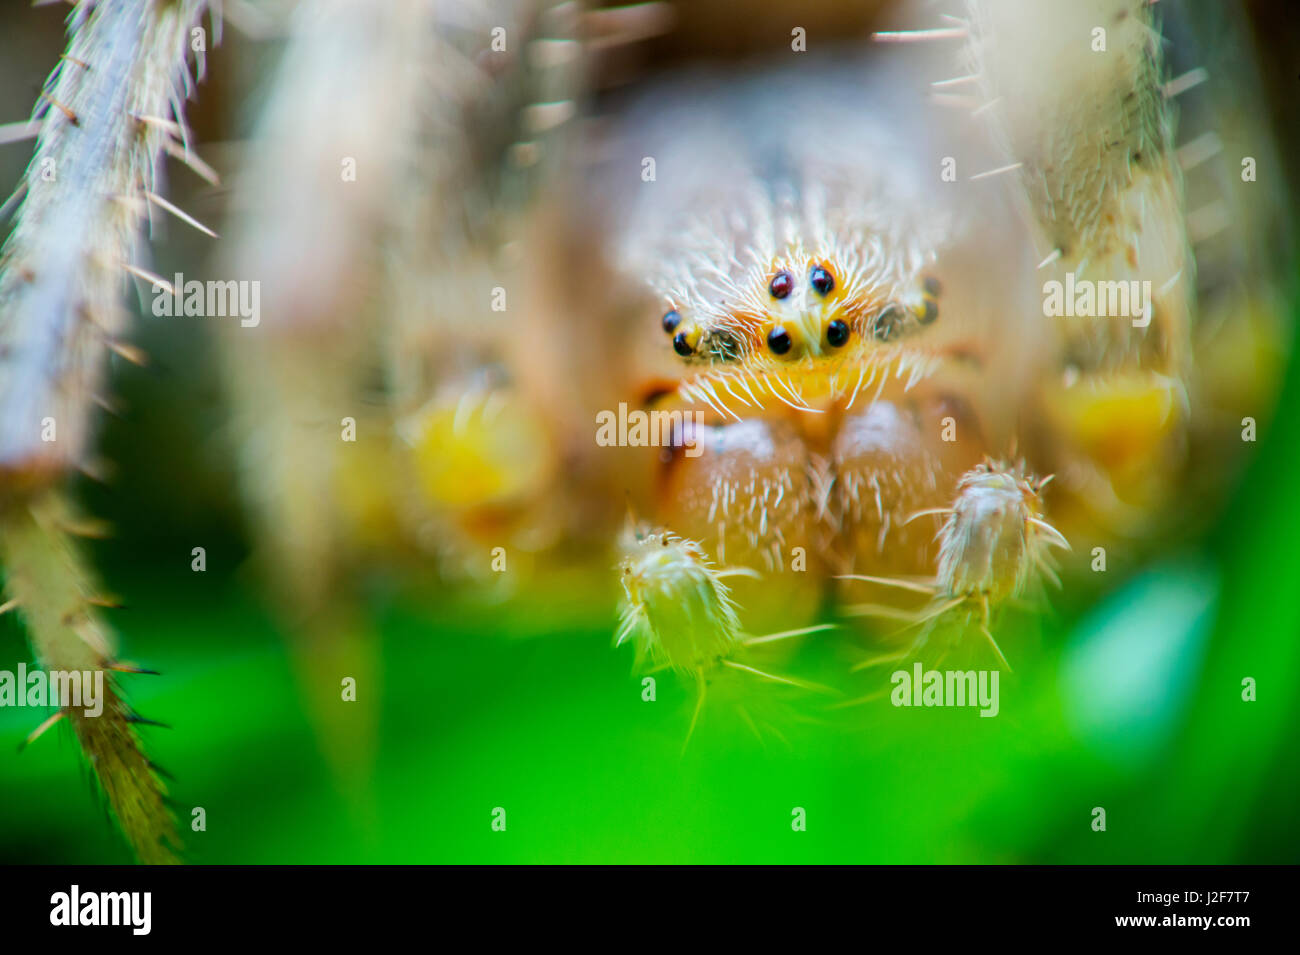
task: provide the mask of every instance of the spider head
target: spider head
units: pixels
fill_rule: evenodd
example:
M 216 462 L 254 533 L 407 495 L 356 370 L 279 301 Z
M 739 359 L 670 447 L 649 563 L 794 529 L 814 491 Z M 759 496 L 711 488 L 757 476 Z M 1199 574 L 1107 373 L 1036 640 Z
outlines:
M 850 392 L 862 379 L 856 370 L 896 366 L 906 379 L 927 361 L 924 350 L 916 347 L 919 333 L 938 319 L 939 282 L 929 276 L 903 285 L 876 279 L 833 255 L 809 255 L 796 247 L 730 281 L 726 295 L 670 298 L 660 321 L 675 353 L 697 369 L 696 377 L 723 387 L 734 378 L 799 406 Z

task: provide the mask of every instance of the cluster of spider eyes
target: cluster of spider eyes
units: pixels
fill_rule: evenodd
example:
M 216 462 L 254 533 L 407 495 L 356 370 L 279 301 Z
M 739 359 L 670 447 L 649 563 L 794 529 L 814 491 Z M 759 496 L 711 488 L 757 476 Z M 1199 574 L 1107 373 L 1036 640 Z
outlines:
M 814 291 L 823 298 L 835 289 L 835 279 L 831 272 L 821 265 L 812 268 L 809 277 L 809 282 Z M 782 270 L 773 277 L 769 285 L 769 292 L 774 299 L 781 300 L 786 298 L 794 291 L 795 279 L 789 271 Z M 769 333 L 767 340 L 770 350 L 777 355 L 787 354 L 792 346 L 790 335 L 783 327 L 776 326 Z M 827 325 L 827 341 L 833 347 L 841 347 L 848 341 L 850 330 L 847 322 L 837 319 Z
M 674 350 L 683 357 L 689 357 L 694 351 L 683 332 L 676 332 L 682 318 L 678 310 L 671 310 L 663 316 L 663 329 L 670 334 L 676 333 L 673 339 Z M 812 267 L 809 276 L 809 282 L 814 291 L 823 298 L 835 289 L 834 275 L 822 265 Z M 769 284 L 769 291 L 773 299 L 781 300 L 789 297 L 795 286 L 795 279 L 789 270 L 781 270 L 774 275 Z M 786 330 L 778 326 L 769 333 L 767 341 L 770 349 L 778 356 L 787 353 L 792 346 L 791 338 Z M 849 326 L 844 321 L 836 319 L 827 326 L 827 340 L 832 347 L 840 347 L 847 342 L 850 332 Z
M 673 334 L 681 322 L 682 316 L 677 310 L 671 310 L 664 314 L 662 322 L 664 330 L 669 334 Z M 685 332 L 677 332 L 673 339 L 674 350 L 681 356 L 686 357 L 692 354 L 693 350 L 686 338 Z
M 813 289 L 821 296 L 827 296 L 835 287 L 834 277 L 830 271 L 821 265 L 812 268 L 809 275 L 809 282 Z M 779 300 L 787 298 L 794 289 L 795 281 L 793 276 L 788 270 L 782 270 L 773 277 L 769 285 L 769 291 L 772 297 Z
M 872 328 L 872 336 L 882 341 L 888 341 L 897 336 L 904 323 L 903 309 L 897 305 L 889 305 L 877 316 Z M 673 309 L 664 315 L 662 320 L 664 331 L 673 336 L 674 350 L 683 357 L 689 357 L 694 351 L 684 331 L 677 331 L 682 319 L 680 312 Z M 937 298 L 940 292 L 939 282 L 933 278 L 925 278 L 922 310 L 916 316 L 922 325 L 930 324 L 937 316 Z M 820 297 L 828 296 L 835 289 L 835 277 L 825 266 L 813 266 L 809 274 L 809 284 Z M 774 300 L 787 299 L 795 288 L 795 277 L 787 270 L 781 270 L 774 275 L 769 284 L 769 292 Z M 768 333 L 767 342 L 769 348 L 775 355 L 783 355 L 789 352 L 793 343 L 787 330 L 778 325 Z M 831 347 L 838 348 L 846 344 L 850 336 L 850 326 L 843 320 L 835 319 L 828 324 L 826 330 L 827 342 Z

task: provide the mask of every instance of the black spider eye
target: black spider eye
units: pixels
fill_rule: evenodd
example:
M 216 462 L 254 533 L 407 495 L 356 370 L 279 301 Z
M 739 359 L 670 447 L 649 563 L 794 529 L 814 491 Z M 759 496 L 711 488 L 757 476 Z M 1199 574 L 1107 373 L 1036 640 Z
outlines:
M 925 294 L 934 297 L 940 297 L 942 290 L 942 286 L 940 282 L 937 278 L 930 276 L 923 279 L 923 287 Z
M 811 284 L 814 289 L 819 295 L 824 296 L 830 293 L 835 287 L 834 277 L 827 269 L 821 266 L 816 266 L 812 271 L 810 277 Z
M 678 332 L 673 339 L 673 346 L 675 351 L 680 355 L 684 357 L 690 356 L 693 352 L 693 348 L 687 340 L 686 332 Z
M 668 333 L 672 333 L 680 323 L 682 318 L 680 314 L 677 310 L 670 310 L 663 315 L 662 322 L 664 331 Z
M 849 327 L 844 321 L 836 319 L 828 324 L 826 333 L 828 343 L 833 347 L 841 347 L 847 342 L 850 332 Z
M 777 299 L 784 299 L 788 297 L 792 291 L 794 286 L 794 279 L 788 271 L 780 271 L 772 279 L 770 283 L 769 289 L 772 296 Z
M 784 328 L 777 326 L 768 334 L 767 341 L 769 347 L 774 354 L 782 355 L 788 352 L 793 344 L 789 334 Z

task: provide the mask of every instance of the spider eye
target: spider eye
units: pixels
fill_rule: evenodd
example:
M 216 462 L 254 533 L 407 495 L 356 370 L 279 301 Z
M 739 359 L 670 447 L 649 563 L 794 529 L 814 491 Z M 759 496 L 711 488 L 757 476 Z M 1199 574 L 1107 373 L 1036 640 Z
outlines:
M 849 326 L 843 321 L 838 319 L 829 323 L 827 327 L 827 341 L 833 347 L 841 347 L 847 342 L 850 332 Z
M 819 295 L 824 296 L 830 293 L 835 288 L 835 283 L 834 278 L 830 271 L 821 266 L 813 267 L 810 276 L 810 281 L 813 288 Z
M 777 326 L 769 333 L 767 340 L 768 346 L 775 355 L 782 355 L 788 353 L 792 346 L 792 341 L 789 334 L 784 328 Z
M 675 351 L 681 356 L 688 357 L 693 353 L 693 349 L 688 340 L 685 332 L 678 332 L 673 339 L 673 346 Z
M 769 289 L 772 296 L 777 299 L 784 299 L 788 297 L 792 291 L 794 286 L 794 280 L 791 274 L 784 270 L 775 274 L 770 283 Z
M 682 317 L 677 310 L 670 310 L 663 315 L 662 324 L 664 331 L 671 334 L 681 322 Z

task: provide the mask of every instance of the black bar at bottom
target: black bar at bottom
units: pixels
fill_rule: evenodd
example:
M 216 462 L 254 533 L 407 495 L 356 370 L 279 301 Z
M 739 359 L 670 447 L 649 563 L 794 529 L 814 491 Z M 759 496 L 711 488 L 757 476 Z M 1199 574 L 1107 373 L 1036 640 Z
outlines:
M 918 938 L 1051 939 L 1103 935 L 1182 939 L 1195 935 L 1227 941 L 1257 930 L 1282 931 L 1294 914 L 1295 867 L 843 867 L 808 878 L 730 871 L 724 879 L 691 872 L 626 872 L 598 877 L 578 870 L 538 877 L 530 871 L 517 882 L 507 873 L 450 873 L 429 867 L 191 867 L 167 868 L 97 867 L 11 867 L 0 900 L 0 930 L 8 943 L 33 934 L 89 942 L 116 937 L 129 944 L 147 941 L 284 941 L 333 944 L 415 930 L 435 945 L 439 939 L 494 940 L 513 929 L 536 941 L 656 936 L 700 919 L 731 939 L 787 929 L 807 945 L 835 934 L 868 941 L 888 929 Z

